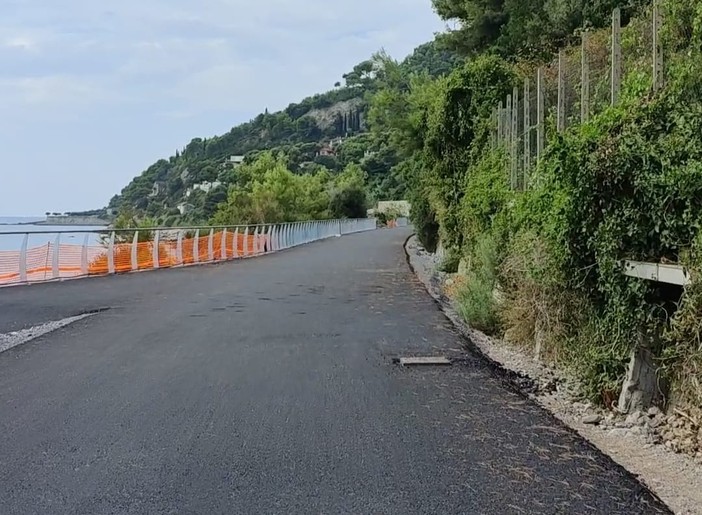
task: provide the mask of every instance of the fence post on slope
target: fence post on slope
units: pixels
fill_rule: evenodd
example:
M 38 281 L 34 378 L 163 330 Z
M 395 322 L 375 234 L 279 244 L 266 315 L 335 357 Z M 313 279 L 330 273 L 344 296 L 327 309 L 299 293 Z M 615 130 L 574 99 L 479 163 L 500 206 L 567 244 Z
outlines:
M 590 93 L 589 66 L 588 43 L 588 33 L 583 31 L 581 38 L 581 89 L 581 123 L 588 121 L 590 112 Z
M 512 126 L 511 122 L 512 118 L 512 95 L 507 95 L 505 106 L 505 149 L 509 161 L 510 181 L 511 186 L 512 184 L 511 167 L 512 137 Z
M 500 101 L 497 110 L 497 145 L 498 147 L 502 145 L 504 135 L 503 112 L 504 108 L 503 107 L 503 101 Z
M 523 153 L 524 151 L 523 190 L 528 190 L 528 176 L 531 165 L 531 113 L 530 94 L 531 96 L 529 78 L 527 77 L 524 81 L 524 131 L 524 146 Z
M 660 0 L 654 0 L 653 7 L 653 88 L 654 92 L 660 91 L 664 84 L 663 61 L 663 50 L 661 41 L 662 15 L 661 11 Z
M 222 240 L 221 259 L 226 261 L 228 257 L 227 252 L 227 230 L 225 227 L 222 232 Z
M 536 147 L 537 163 L 541 158 L 544 150 L 545 138 L 545 115 L 544 110 L 545 106 L 544 95 L 544 81 L 543 68 L 539 67 L 537 71 L 537 136 Z
M 177 240 L 176 247 L 176 258 L 178 265 L 184 265 L 183 252 L 183 230 L 178 230 Z
M 160 231 L 156 230 L 154 233 L 153 245 L 152 250 L 153 265 L 151 266 L 155 269 L 158 269 L 160 266 L 160 258 L 159 254 L 160 238 Z
M 518 157 L 519 130 L 518 120 L 519 110 L 519 87 L 515 86 L 513 90 L 511 129 L 512 138 L 511 139 L 511 171 L 512 189 L 518 189 L 519 155 Z
M 558 56 L 558 90 L 557 113 L 557 129 L 559 133 L 564 132 L 566 127 L 566 103 L 565 72 L 566 63 L 565 56 L 565 49 L 560 49 Z
M 57 233 L 56 239 L 55 239 L 53 252 L 52 257 L 52 279 L 58 279 L 60 275 L 59 265 L 60 261 L 60 238 L 61 234 Z
M 138 245 L 139 231 L 135 230 L 132 242 L 131 249 L 131 271 L 137 271 L 139 267 L 138 260 Z
M 88 258 L 88 254 L 89 234 L 85 234 L 83 244 L 81 250 L 81 275 L 85 276 L 88 275 L 89 269 Z
M 108 274 L 114 274 L 115 272 L 114 253 L 114 249 L 115 231 L 111 231 L 109 240 L 108 245 L 107 257 L 108 265 Z
M 611 105 L 615 105 L 618 103 L 621 86 L 622 66 L 621 41 L 621 12 L 620 8 L 614 8 L 612 16 L 612 28 L 611 71 Z
M 200 233 L 200 229 L 196 229 L 193 242 L 193 263 L 199 263 L 199 245 Z

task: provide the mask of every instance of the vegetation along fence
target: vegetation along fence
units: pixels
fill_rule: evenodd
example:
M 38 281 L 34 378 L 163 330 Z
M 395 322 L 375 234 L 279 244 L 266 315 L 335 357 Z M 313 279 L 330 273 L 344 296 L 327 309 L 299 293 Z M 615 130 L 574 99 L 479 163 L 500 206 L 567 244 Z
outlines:
M 12 232 L 0 233 L 0 238 L 21 239 L 20 250 L 0 251 L 0 286 L 97 275 L 102 275 L 183 266 L 257 256 L 332 237 L 376 229 L 376 219 L 345 219 L 250 226 L 123 229 L 91 231 L 40 232 Z M 30 247 L 30 238 L 41 238 L 47 243 Z M 68 234 L 74 242 L 77 237 L 82 237 L 82 243 L 68 243 Z
M 541 66 L 523 64 L 523 85 L 519 86 L 493 109 L 493 144 L 504 149 L 507 155 L 512 188 L 519 191 L 529 188 L 529 172 L 541 158 L 550 139 L 574 125 L 588 121 L 590 117 L 619 102 L 623 84 L 638 75 L 641 83 L 658 91 L 665 85 L 665 50 L 661 42 L 663 33 L 674 29 L 665 25 L 665 3 L 656 0 L 651 6 L 647 16 L 632 19 L 626 27 L 622 28 L 622 14 L 619 8 L 613 10 L 611 32 L 582 29 L 580 33 L 580 45 L 562 48 L 551 62 Z M 640 72 L 648 67 L 649 73 Z

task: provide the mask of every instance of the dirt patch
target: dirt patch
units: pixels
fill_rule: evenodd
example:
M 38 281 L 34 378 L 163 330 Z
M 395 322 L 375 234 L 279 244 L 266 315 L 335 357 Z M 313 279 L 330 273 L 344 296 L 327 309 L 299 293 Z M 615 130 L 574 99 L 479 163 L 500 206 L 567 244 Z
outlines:
M 561 371 L 548 367 L 523 350 L 511 347 L 500 339 L 492 338 L 468 326 L 457 313 L 450 294 L 456 288 L 456 278 L 436 271 L 440 258 L 424 250 L 413 236 L 405 245 L 409 263 L 416 275 L 439 304 L 446 315 L 466 338 L 473 351 L 481 354 L 504 371 L 510 383 L 521 390 L 637 477 L 667 504 L 677 514 L 702 514 L 702 454 L 698 451 L 696 457 L 678 453 L 686 451 L 684 443 L 690 441 L 696 428 L 694 420 L 687 420 L 684 414 L 676 413 L 668 415 L 653 409 L 645 413 L 635 413 L 627 416 L 605 411 L 578 400 L 574 380 Z

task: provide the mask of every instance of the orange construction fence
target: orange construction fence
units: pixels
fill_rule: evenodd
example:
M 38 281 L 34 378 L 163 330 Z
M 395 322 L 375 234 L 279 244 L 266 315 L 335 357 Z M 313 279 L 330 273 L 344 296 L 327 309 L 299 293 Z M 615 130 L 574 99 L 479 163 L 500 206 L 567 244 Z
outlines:
M 158 243 L 158 253 L 154 252 L 154 242 L 116 243 L 112 244 L 112 255 L 110 260 L 108 244 L 82 246 L 84 245 L 47 243 L 38 247 L 28 248 L 24 254 L 24 259 L 21 251 L 0 251 L 0 286 L 28 282 L 37 282 L 57 279 L 154 269 L 225 260 L 258 255 L 270 252 L 270 236 L 266 234 L 255 234 L 249 235 L 227 232 L 215 232 L 210 240 L 210 235 L 194 238 L 183 238 L 180 243 L 176 240 L 163 240 Z M 159 260 L 156 266 L 155 257 Z

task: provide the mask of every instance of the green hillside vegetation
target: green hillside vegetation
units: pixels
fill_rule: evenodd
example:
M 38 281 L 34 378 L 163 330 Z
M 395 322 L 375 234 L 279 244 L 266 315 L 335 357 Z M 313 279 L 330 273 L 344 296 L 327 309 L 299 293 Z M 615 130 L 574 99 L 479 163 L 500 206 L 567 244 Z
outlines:
M 263 172 L 261 165 L 255 162 L 272 152 L 279 165 L 296 175 L 338 174 L 348 169 L 349 165 L 358 165 L 367 178 L 367 192 L 373 201 L 400 198 L 404 195 L 404 185 L 393 169 L 400 161 L 393 148 L 386 143 L 382 133 L 370 133 L 367 129 L 369 101 L 384 84 L 384 63 L 392 61 L 385 53 L 381 52 L 354 67 L 333 90 L 307 98 L 276 113 L 264 112 L 251 121 L 235 127 L 227 134 L 207 139 L 195 138 L 181 151 L 167 159 L 159 160 L 136 178 L 111 200 L 108 207 L 113 211 L 134 213 L 138 216 L 148 216 L 165 225 L 205 223 L 217 212 L 218 205 L 226 201 L 229 188 L 242 182 L 240 173 L 247 171 L 236 168 L 228 162 L 231 156 L 244 156 L 248 164 Z M 435 76 L 449 73 L 461 58 L 451 51 L 439 49 L 435 42 L 430 42 L 419 47 L 401 63 L 397 63 L 405 72 Z M 222 183 L 208 192 L 193 189 L 194 185 L 205 183 Z M 181 215 L 177 208 L 182 203 L 189 203 L 187 214 Z M 271 163 L 267 156 L 263 162 Z
M 643 337 L 651 341 L 662 384 L 672 384 L 669 400 L 697 408 L 702 405 L 702 310 L 700 286 L 688 287 L 681 301 L 679 288 L 623 276 L 619 263 L 623 259 L 682 262 L 692 266 L 693 274 L 699 273 L 702 253 L 702 64 L 702 7 L 678 0 L 663 0 L 667 85 L 658 93 L 652 91 L 650 42 L 640 38 L 652 21 L 648 2 L 485 1 L 481 0 L 433 0 L 440 16 L 459 19 L 461 28 L 441 36 L 438 40 L 468 56 L 467 62 L 447 76 L 435 79 L 404 73 L 400 68 L 386 74 L 385 90 L 373 96 L 369 109 L 370 131 L 385 134 L 401 161 L 394 169 L 401 172 L 413 205 L 413 220 L 421 240 L 430 251 L 440 241 L 446 252 L 445 268 L 454 271 L 462 260 L 468 270 L 458 295 L 461 313 L 472 325 L 533 350 L 538 338 L 543 358 L 571 370 L 581 381 L 584 396 L 610 406 L 619 393 L 631 350 Z M 626 73 L 619 105 L 601 110 L 585 124 L 572 125 L 564 134 L 555 133 L 553 119 L 548 120 L 548 145 L 541 161 L 529 171 L 529 187 L 525 192 L 512 189 L 505 148 L 492 145 L 492 110 L 540 64 L 548 64 L 559 45 L 580 41 L 575 32 L 587 26 L 607 56 L 607 35 L 612 7 L 621 6 Z
M 432 0 L 437 14 L 456 26 L 399 63 L 382 52 L 356 66 L 332 92 L 309 98 L 278 113 L 266 113 L 218 138 L 193 140 L 180 154 L 154 164 L 111 202 L 112 207 L 135 209 L 169 224 L 212 220 L 223 224 L 361 215 L 362 205 L 377 200 L 407 198 L 412 204 L 412 217 L 418 236 L 429 251 L 441 244 L 447 253 L 443 268 L 454 272 L 461 261 L 466 275 L 458 295 L 461 312 L 470 324 L 532 350 L 538 341 L 542 358 L 572 371 L 581 380 L 583 396 L 610 406 L 617 396 L 630 352 L 645 334 L 655 344 L 652 350 L 660 371 L 661 385 L 672 384 L 670 400 L 693 407 L 702 406 L 702 293 L 698 284 L 687 288 L 681 300 L 679 289 L 622 275 L 619 260 L 670 261 L 688 264 L 696 278 L 702 269 L 702 6 L 681 0 L 662 0 L 665 21 L 662 44 L 666 50 L 666 87 L 653 93 L 649 42 L 640 36 L 651 23 L 650 3 L 644 0 L 579 2 L 564 0 Z M 570 124 L 566 132 L 556 133 L 552 112 L 547 119 L 547 146 L 541 160 L 528 171 L 528 189 L 513 190 L 505 148 L 494 144 L 493 108 L 540 65 L 553 63 L 555 49 L 579 42 L 579 31 L 588 30 L 598 51 L 607 60 L 610 18 L 613 7 L 621 7 L 626 70 L 620 102 L 612 108 L 602 103 L 585 124 Z M 221 181 L 219 189 L 191 194 L 194 211 L 181 218 L 172 210 L 194 182 Z M 225 164 L 230 155 L 247 155 L 247 164 L 235 169 Z M 164 181 L 164 191 L 149 197 L 155 181 Z M 324 155 L 319 150 L 334 141 L 334 152 Z

